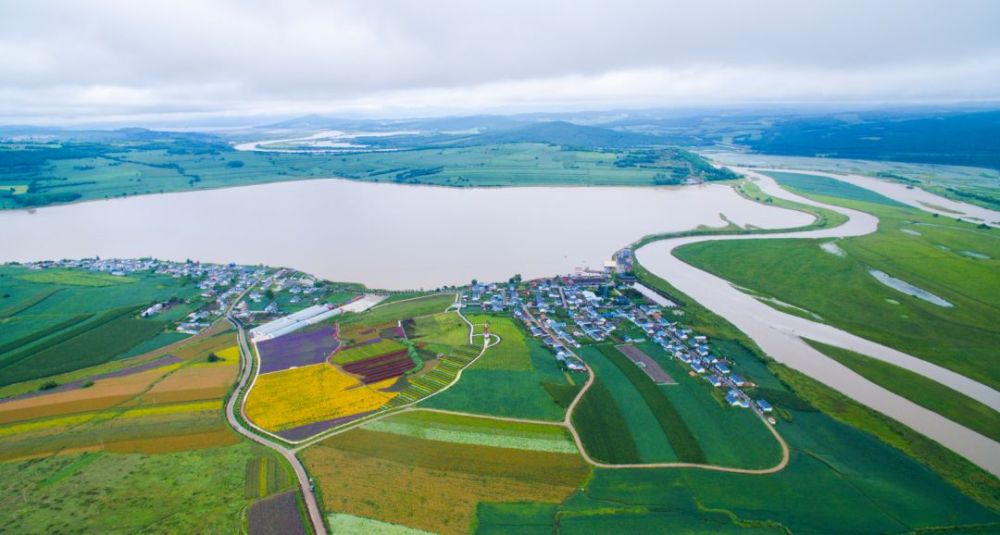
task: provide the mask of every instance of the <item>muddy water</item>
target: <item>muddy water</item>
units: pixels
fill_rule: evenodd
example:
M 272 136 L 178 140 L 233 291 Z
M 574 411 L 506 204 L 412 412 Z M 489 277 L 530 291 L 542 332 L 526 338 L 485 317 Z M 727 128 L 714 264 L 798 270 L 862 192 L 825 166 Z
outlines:
M 724 226 L 720 213 L 738 224 L 774 228 L 807 224 L 811 218 L 800 212 L 776 209 L 745 200 L 728 187 L 716 185 L 673 188 L 611 188 L 555 187 L 467 189 L 370 183 L 332 179 L 271 184 L 228 189 L 145 196 L 43 208 L 32 214 L 24 211 L 0 211 L 0 261 L 72 258 L 98 255 L 104 257 L 155 257 L 167 259 L 289 266 L 332 280 L 362 282 L 374 288 L 408 289 L 467 283 L 471 280 L 505 280 L 518 272 L 527 278 L 572 272 L 575 267 L 600 267 L 614 251 L 646 234 L 690 229 L 699 225 Z
M 770 356 L 907 425 L 950 448 L 991 472 L 1000 475 L 1000 444 L 882 388 L 812 348 L 800 338 L 804 337 L 845 348 L 895 364 L 938 381 L 1000 411 L 1000 392 L 949 370 L 832 327 L 778 311 L 739 291 L 722 279 L 684 263 L 671 254 L 674 249 L 683 245 L 703 241 L 734 239 L 818 238 L 858 236 L 874 232 L 878 226 L 876 217 L 854 210 L 827 206 L 826 207 L 849 215 L 850 220 L 840 227 L 814 231 L 752 236 L 687 237 L 655 242 L 640 249 L 636 254 L 642 264 L 706 307 L 727 319 L 748 335 Z M 816 206 L 825 206 L 783 190 L 771 178 L 740 168 L 743 173 L 755 176 L 762 189 L 770 195 Z

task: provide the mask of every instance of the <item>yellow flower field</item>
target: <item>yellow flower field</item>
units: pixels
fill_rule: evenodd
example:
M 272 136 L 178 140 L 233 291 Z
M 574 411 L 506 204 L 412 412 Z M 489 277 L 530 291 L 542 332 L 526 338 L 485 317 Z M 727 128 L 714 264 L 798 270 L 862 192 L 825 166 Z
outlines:
M 260 375 L 247 397 L 246 414 L 249 419 L 262 428 L 272 431 L 276 431 L 325 420 L 343 417 L 377 409 L 395 397 L 396 393 L 378 391 L 391 385 L 397 378 L 392 378 L 365 386 L 358 379 L 324 363 Z

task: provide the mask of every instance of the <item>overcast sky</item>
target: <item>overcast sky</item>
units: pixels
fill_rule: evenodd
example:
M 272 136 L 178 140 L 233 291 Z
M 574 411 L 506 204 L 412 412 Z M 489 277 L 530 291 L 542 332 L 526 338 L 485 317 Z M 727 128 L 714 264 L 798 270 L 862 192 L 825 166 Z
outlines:
M 786 103 L 888 103 L 1000 100 L 1000 1 L 936 0 L 659 2 L 599 1 L 292 1 L 0 1 L 0 123 L 148 122 L 161 120 L 220 121 L 239 116 L 268 117 L 309 113 L 361 116 L 414 116 L 459 113 Z

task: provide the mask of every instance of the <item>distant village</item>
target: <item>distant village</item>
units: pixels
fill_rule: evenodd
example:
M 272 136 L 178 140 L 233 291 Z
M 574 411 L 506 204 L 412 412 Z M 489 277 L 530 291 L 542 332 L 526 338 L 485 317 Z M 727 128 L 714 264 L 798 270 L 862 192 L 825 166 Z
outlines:
M 734 370 L 734 364 L 728 359 L 712 352 L 707 336 L 700 335 L 668 318 L 665 312 L 682 313 L 674 302 L 636 281 L 631 274 L 631 255 L 620 251 L 613 262 L 609 262 L 603 271 L 579 270 L 569 275 L 523 282 L 513 279 L 505 283 L 475 283 L 461 295 L 460 302 L 463 309 L 510 313 L 524 324 L 529 333 L 553 352 L 565 369 L 579 373 L 587 370 L 583 360 L 572 351 L 584 345 L 609 340 L 625 344 L 652 341 L 685 366 L 689 375 L 703 378 L 711 387 L 724 390 L 726 402 L 731 406 L 751 409 L 774 424 L 771 404 L 763 399 L 752 399 L 746 390 L 756 386 Z
M 150 258 L 130 259 L 104 259 L 97 257 L 84 259 L 30 262 L 20 264 L 29 269 L 71 269 L 122 276 L 150 274 L 178 279 L 186 278 L 196 283 L 200 294 L 183 304 L 197 307 L 174 325 L 174 331 L 189 334 L 196 334 L 220 318 L 228 311 L 241 320 L 263 321 L 320 303 L 333 291 L 340 290 L 340 286 L 324 282 L 310 275 L 293 270 L 229 264 L 217 264 L 189 261 L 181 262 L 167 261 Z M 156 302 L 141 312 L 142 317 L 152 318 L 182 303 L 174 301 Z M 357 285 L 344 285 L 353 289 Z

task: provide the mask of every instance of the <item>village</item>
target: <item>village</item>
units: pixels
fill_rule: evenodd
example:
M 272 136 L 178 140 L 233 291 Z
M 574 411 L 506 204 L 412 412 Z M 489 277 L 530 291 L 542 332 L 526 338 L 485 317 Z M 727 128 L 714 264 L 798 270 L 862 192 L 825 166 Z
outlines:
M 736 372 L 733 362 L 711 350 L 708 338 L 668 318 L 667 313 L 683 314 L 674 302 L 635 280 L 630 271 L 630 258 L 619 253 L 616 261 L 609 262 L 603 271 L 580 270 L 568 275 L 522 282 L 516 277 L 505 283 L 474 283 L 461 297 L 461 308 L 497 313 L 509 313 L 522 322 L 529 333 L 552 351 L 563 367 L 572 372 L 586 372 L 585 362 L 573 351 L 585 345 L 609 341 L 619 344 L 631 344 L 651 340 L 684 366 L 692 377 L 699 376 L 712 387 L 725 392 L 724 399 L 732 407 L 750 409 L 773 424 L 773 406 L 765 399 L 753 399 L 747 390 L 757 386 Z M 638 367 L 645 367 L 645 363 L 635 362 Z
M 340 292 L 350 294 L 356 291 L 358 285 L 340 285 L 319 280 L 315 277 L 292 269 L 239 265 L 235 263 L 218 264 L 190 261 L 179 262 L 149 258 L 127 259 L 96 257 L 92 258 L 29 262 L 20 265 L 32 270 L 57 269 L 72 269 L 123 277 L 146 274 L 188 280 L 197 286 L 198 294 L 186 300 L 176 299 L 154 303 L 142 310 L 139 316 L 152 319 L 179 305 L 186 305 L 191 311 L 172 327 L 177 333 L 196 334 L 209 326 L 229 311 L 237 318 L 244 321 L 261 322 L 325 302 L 332 294 Z

